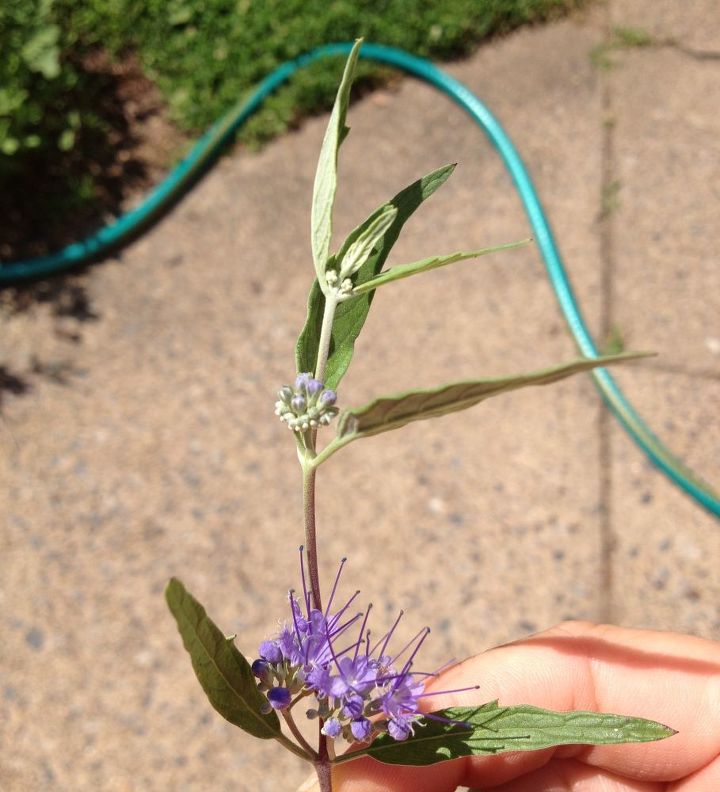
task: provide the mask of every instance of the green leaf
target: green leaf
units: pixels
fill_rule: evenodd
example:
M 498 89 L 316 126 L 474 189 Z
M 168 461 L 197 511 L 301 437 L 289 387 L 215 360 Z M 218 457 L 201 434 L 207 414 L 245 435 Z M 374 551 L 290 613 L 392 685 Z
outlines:
M 61 31 L 57 25 L 50 24 L 40 27 L 28 41 L 23 46 L 21 52 L 22 59 L 32 71 L 40 73 L 47 79 L 52 79 L 58 76 L 60 72 L 60 50 L 58 43 Z
M 381 271 L 389 253 L 405 223 L 420 205 L 445 183 L 455 169 L 455 164 L 449 164 L 431 172 L 399 192 L 392 200 L 376 209 L 363 223 L 351 232 L 335 258 L 331 257 L 327 268 L 333 268 L 336 260 L 345 255 L 348 249 L 358 238 L 385 210 L 387 206 L 396 207 L 397 213 L 394 220 L 383 236 L 381 241 L 358 271 L 355 278 L 356 285 L 371 279 Z M 371 291 L 358 297 L 338 304 L 335 314 L 325 380 L 326 386 L 335 389 L 347 370 L 353 355 L 355 341 L 359 335 L 366 320 L 375 291 Z M 310 291 L 306 322 L 297 342 L 296 351 L 297 372 L 315 372 L 325 299 L 319 284 L 316 279 Z
M 204 609 L 176 578 L 172 578 L 168 584 L 165 593 L 168 605 L 175 619 L 185 647 L 190 655 L 194 671 L 210 702 L 217 712 L 230 722 L 256 737 L 264 739 L 277 738 L 281 735 L 280 724 L 275 711 L 263 715 L 260 710 L 266 700 L 259 690 L 249 664 L 233 643 L 218 628 L 207 615 Z
M 343 445 L 357 438 L 370 436 L 401 427 L 410 422 L 436 417 L 468 408 L 491 397 L 524 387 L 549 384 L 578 373 L 595 368 L 648 356 L 648 353 L 625 353 L 620 355 L 600 357 L 595 359 L 579 359 L 565 364 L 528 373 L 498 378 L 473 380 L 450 383 L 433 389 L 409 391 L 395 395 L 378 398 L 363 407 L 351 409 L 343 412 L 338 423 L 336 443 Z
M 520 241 L 468 252 L 458 252 L 448 255 L 431 257 L 414 262 L 393 267 L 383 272 L 378 276 L 367 281 L 354 289 L 354 294 L 362 294 L 394 281 L 409 277 L 415 274 L 442 267 L 455 262 L 483 256 L 492 253 L 527 246 L 532 240 L 526 239 Z
M 342 259 L 338 263 L 340 271 L 339 276 L 341 280 L 355 274 L 367 260 L 397 216 L 397 208 L 388 203 L 380 208 L 372 221 L 368 223 L 352 244 L 348 248 Z
M 362 755 L 368 755 L 379 761 L 390 764 L 422 766 L 460 757 L 542 749 L 563 745 L 600 745 L 656 741 L 676 734 L 674 730 L 658 723 L 640 718 L 590 712 L 555 712 L 531 706 L 500 707 L 496 701 L 474 708 L 452 708 L 433 713 L 439 717 L 463 723 L 453 724 L 426 719 L 416 727 L 414 735 L 402 742 L 395 741 L 387 734 L 379 735 L 368 748 L 339 757 L 336 762 L 348 761 Z
M 315 177 L 311 214 L 311 243 L 316 272 L 322 283 L 328 258 L 332 231 L 332 214 L 337 182 L 337 160 L 339 147 L 349 131 L 345 124 L 350 92 L 362 39 L 357 39 L 353 47 L 347 61 L 322 145 Z

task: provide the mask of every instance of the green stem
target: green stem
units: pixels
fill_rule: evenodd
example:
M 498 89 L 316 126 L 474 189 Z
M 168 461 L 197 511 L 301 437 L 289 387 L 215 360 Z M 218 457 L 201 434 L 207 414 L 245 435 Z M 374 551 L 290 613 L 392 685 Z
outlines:
M 316 431 L 308 433 L 305 440 L 306 453 L 301 459 L 303 474 L 303 509 L 308 570 L 313 607 L 322 611 L 319 577 L 315 507 L 315 488 L 316 468 L 314 464 Z M 325 294 L 325 302 L 316 364 L 315 379 L 324 382 L 327 363 L 329 355 L 334 317 L 338 302 L 337 296 L 333 292 Z M 322 718 L 319 723 L 318 751 L 315 755 L 315 766 L 319 782 L 320 792 L 332 792 L 331 768 L 327 738 L 322 732 Z
M 306 761 L 312 762 L 316 762 L 317 753 L 313 750 L 310 754 L 291 741 L 287 736 L 281 733 L 275 739 L 287 749 L 300 758 Z
M 318 453 L 309 460 L 309 463 L 312 468 L 316 468 L 326 461 L 336 452 L 356 438 L 350 435 L 346 437 L 336 438 L 329 442 L 322 451 Z
M 319 757 L 317 753 L 310 745 L 299 730 L 289 709 L 281 711 L 284 719 L 287 724 L 289 729 L 300 745 L 308 755 L 312 757 L 313 761 L 317 761 Z
M 322 610 L 319 579 L 315 508 L 315 485 L 316 469 L 305 462 L 303 468 L 303 508 L 308 570 L 313 607 L 318 610 Z
M 325 293 L 325 303 L 320 337 L 315 375 L 315 379 L 324 382 L 325 373 L 329 352 L 334 317 L 338 302 L 337 296 L 332 292 L 329 294 Z

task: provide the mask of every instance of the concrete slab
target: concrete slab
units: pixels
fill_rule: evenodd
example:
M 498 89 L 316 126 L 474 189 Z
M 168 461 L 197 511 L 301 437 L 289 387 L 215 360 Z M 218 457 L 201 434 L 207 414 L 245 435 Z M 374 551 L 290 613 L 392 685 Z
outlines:
M 702 373 L 720 372 L 720 260 L 717 253 L 720 223 L 720 152 L 717 142 L 720 138 L 718 64 L 694 60 L 673 49 L 647 49 L 625 53 L 610 76 L 615 118 L 615 175 L 619 185 L 619 206 L 613 217 L 614 255 L 615 259 L 613 317 L 629 345 L 661 351 L 663 363 Z
M 625 625 L 681 631 L 720 640 L 720 579 L 716 564 L 720 556 L 720 529 L 717 519 L 700 509 L 656 471 L 636 450 L 631 442 L 618 427 L 612 426 L 611 442 L 613 463 L 611 511 L 614 529 L 613 582 L 612 600 L 614 621 Z M 671 449 L 716 487 L 720 486 L 720 457 L 718 450 L 717 407 L 720 403 L 720 379 L 703 381 L 680 374 L 637 367 L 631 371 L 618 371 L 618 378 L 632 400 Z

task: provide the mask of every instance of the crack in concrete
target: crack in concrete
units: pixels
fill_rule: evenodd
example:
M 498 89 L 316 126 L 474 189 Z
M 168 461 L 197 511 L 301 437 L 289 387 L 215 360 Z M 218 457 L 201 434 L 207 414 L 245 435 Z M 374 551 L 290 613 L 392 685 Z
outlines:
M 612 84 L 608 74 L 601 72 L 600 79 L 601 88 L 602 140 L 601 157 L 600 210 L 598 218 L 600 238 L 600 262 L 601 266 L 600 289 L 600 338 L 609 338 L 614 323 L 613 314 L 613 287 L 615 264 L 613 244 L 613 211 L 604 211 L 608 193 L 616 182 L 614 149 L 615 144 Z M 612 417 L 608 409 L 603 405 L 599 412 L 598 422 L 599 444 L 599 474 L 600 586 L 599 618 L 605 622 L 612 622 L 614 613 L 613 580 L 613 566 L 615 541 L 612 522 L 612 454 L 610 425 Z M 611 3 L 605 5 L 603 25 L 605 40 L 611 42 L 613 33 Z

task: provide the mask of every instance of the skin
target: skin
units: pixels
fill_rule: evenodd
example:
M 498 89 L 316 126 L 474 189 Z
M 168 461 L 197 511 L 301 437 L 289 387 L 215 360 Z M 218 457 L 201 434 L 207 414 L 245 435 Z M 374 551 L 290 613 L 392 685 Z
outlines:
M 678 634 L 630 629 L 584 622 L 565 622 L 547 631 L 475 656 L 448 670 L 426 687 L 430 691 L 480 684 L 479 690 L 430 698 L 432 709 L 472 705 L 498 698 L 501 705 L 530 704 L 554 710 L 590 710 L 645 717 L 669 725 L 679 733 L 665 740 L 653 743 L 593 747 L 571 746 L 535 752 L 519 752 L 490 757 L 469 757 L 421 768 L 387 766 L 365 757 L 336 767 L 333 776 L 333 792 L 454 792 L 459 785 L 497 792 L 718 792 L 720 788 L 720 643 Z M 302 788 L 303 792 L 318 790 L 310 779 Z

